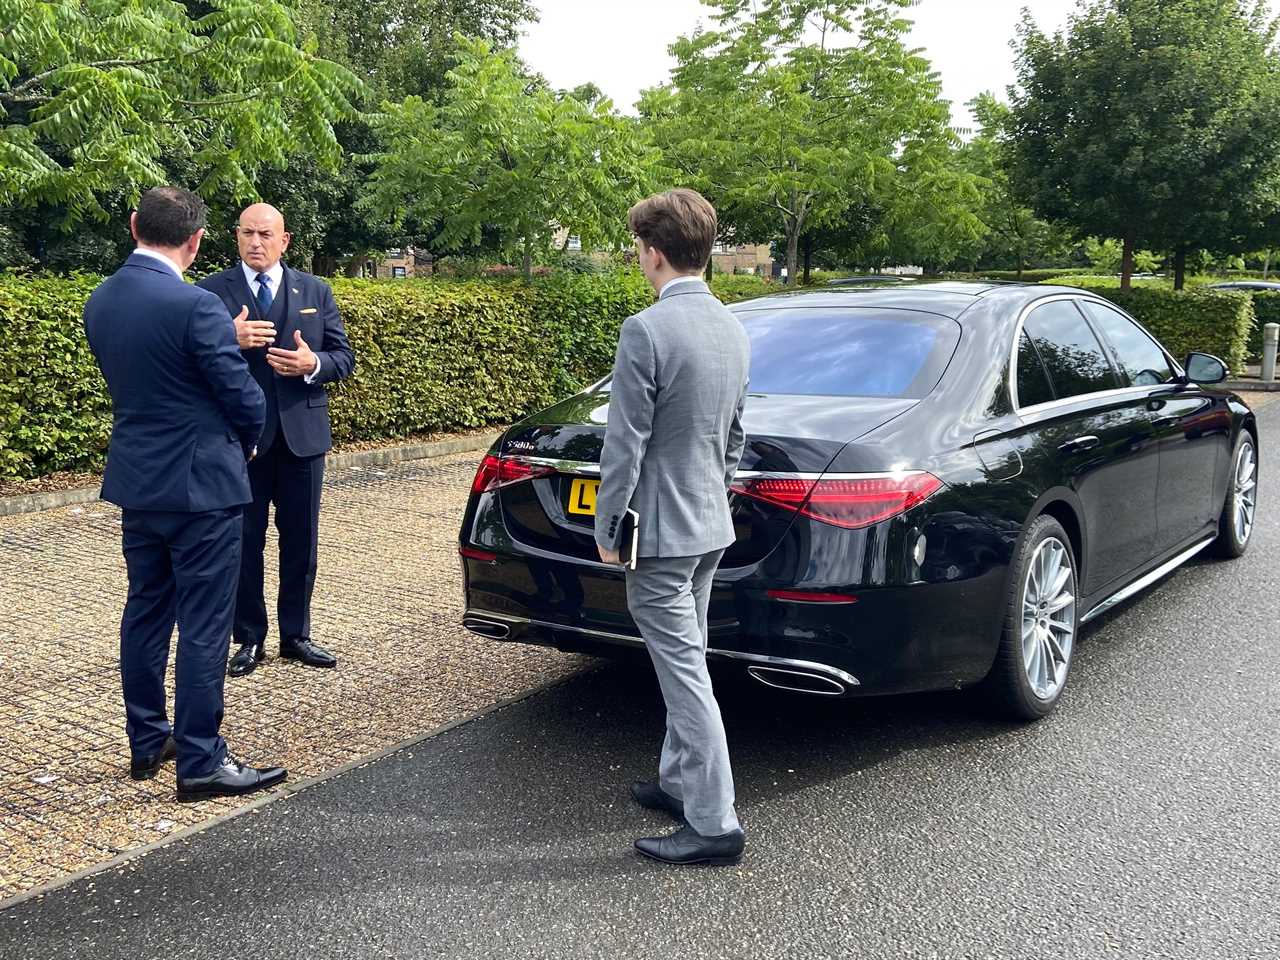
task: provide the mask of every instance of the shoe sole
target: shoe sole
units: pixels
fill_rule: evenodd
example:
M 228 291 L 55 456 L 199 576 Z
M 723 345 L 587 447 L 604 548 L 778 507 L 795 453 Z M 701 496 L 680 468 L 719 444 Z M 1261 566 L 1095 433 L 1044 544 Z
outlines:
M 130 778 L 134 781 L 140 782 L 154 779 L 158 775 L 159 769 L 140 772 L 130 771 Z
M 731 866 L 740 864 L 743 858 L 743 853 L 724 857 L 709 857 L 692 860 L 674 860 L 648 853 L 636 847 L 635 852 L 646 858 L 669 865 L 686 866 L 706 865 L 711 866 Z
M 647 803 L 639 797 L 633 792 L 631 792 L 632 799 L 642 808 L 658 812 L 663 812 L 683 823 L 685 819 L 683 807 L 673 808 L 662 802 L 654 803 Z
M 188 792 L 179 791 L 176 798 L 178 803 L 190 803 L 223 797 L 232 797 L 243 796 L 270 789 L 284 782 L 288 778 L 282 778 L 266 784 L 260 784 L 241 790 L 211 790 Z
M 229 667 L 226 674 L 231 677 L 241 677 L 250 675 L 256 669 L 258 665 L 266 660 L 265 650 L 261 656 L 255 658 L 247 669 L 243 670 L 234 670 Z

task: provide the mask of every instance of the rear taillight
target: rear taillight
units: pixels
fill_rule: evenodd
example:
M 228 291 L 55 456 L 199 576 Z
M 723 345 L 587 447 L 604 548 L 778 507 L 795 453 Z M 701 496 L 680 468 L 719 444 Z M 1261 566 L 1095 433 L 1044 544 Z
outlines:
M 483 459 L 473 480 L 472 494 L 490 491 L 519 482 L 553 474 L 554 468 L 517 458 L 499 457 L 489 453 Z
M 850 529 L 866 527 L 907 511 L 930 497 L 944 485 L 939 479 L 926 472 L 913 471 L 887 474 L 839 475 L 819 478 L 779 475 L 737 478 L 730 489 L 738 494 L 790 510 L 823 522 Z

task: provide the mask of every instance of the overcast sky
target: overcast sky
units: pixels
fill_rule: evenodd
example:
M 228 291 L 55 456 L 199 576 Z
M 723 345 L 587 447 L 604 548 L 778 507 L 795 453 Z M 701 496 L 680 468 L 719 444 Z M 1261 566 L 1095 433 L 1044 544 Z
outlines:
M 521 57 L 557 88 L 570 88 L 589 81 L 595 82 L 623 110 L 629 113 L 641 90 L 665 81 L 673 62 L 666 49 L 677 36 L 692 31 L 710 10 L 696 0 L 534 0 L 541 13 L 541 22 L 528 27 L 520 45 Z M 911 43 L 923 48 L 942 78 L 944 94 L 952 102 L 954 122 L 967 125 L 970 118 L 962 104 L 986 89 L 1005 97 L 1005 89 L 1014 79 L 1010 44 L 1023 7 L 1029 8 L 1038 25 L 1050 32 L 1065 24 L 1068 15 L 1076 6 L 1076 0 L 924 0 L 907 15 L 915 21 Z

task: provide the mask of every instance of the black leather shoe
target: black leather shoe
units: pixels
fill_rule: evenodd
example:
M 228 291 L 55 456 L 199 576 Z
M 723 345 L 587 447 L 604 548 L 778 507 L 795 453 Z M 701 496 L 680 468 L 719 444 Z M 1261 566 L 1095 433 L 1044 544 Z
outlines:
M 133 780 L 138 781 L 148 780 L 155 777 L 164 763 L 176 757 L 176 743 L 170 735 L 166 740 L 159 752 L 151 755 L 131 758 L 130 775 Z
M 662 790 L 658 784 L 653 782 L 636 782 L 631 785 L 631 793 L 634 799 L 644 808 L 665 812 L 676 819 L 683 821 L 684 817 L 684 810 L 682 801 Z
M 265 659 L 265 651 L 262 643 L 247 643 L 241 645 L 239 650 L 230 658 L 227 671 L 228 675 L 235 677 L 245 676 L 253 672 L 257 665 Z
M 177 802 L 193 802 L 223 796 L 238 796 L 269 788 L 286 780 L 287 770 L 278 767 L 258 768 L 246 766 L 228 754 L 220 766 L 207 776 L 185 779 L 179 777 L 177 781 Z
M 706 837 L 699 834 L 687 824 L 671 835 L 663 837 L 642 838 L 635 842 L 635 848 L 639 853 L 664 863 L 680 865 L 700 864 L 721 865 L 732 865 L 741 862 L 745 845 L 745 833 L 740 829 L 720 836 Z
M 337 658 L 322 647 L 305 637 L 295 637 L 281 641 L 280 654 L 281 659 L 298 661 L 307 666 L 323 668 L 332 668 L 337 666 Z

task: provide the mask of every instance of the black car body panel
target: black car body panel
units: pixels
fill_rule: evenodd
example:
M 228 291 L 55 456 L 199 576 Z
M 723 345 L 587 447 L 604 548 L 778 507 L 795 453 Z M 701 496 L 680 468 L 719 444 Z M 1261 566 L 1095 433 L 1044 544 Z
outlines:
M 1102 336 L 1109 390 L 1021 405 L 1016 390 L 1019 337 L 1026 319 L 1048 303 L 1095 299 L 1074 288 L 1022 285 L 908 284 L 887 288 L 804 291 L 746 301 L 731 308 L 748 322 L 752 313 L 790 309 L 912 311 L 952 319 L 960 328 L 937 385 L 919 397 L 749 395 L 744 418 L 748 439 L 740 471 L 837 476 L 924 471 L 943 482 L 936 493 L 902 513 L 853 530 L 736 494 L 731 498 L 739 539 L 727 554 L 715 581 L 710 614 L 710 654 L 744 664 L 809 664 L 834 681 L 841 693 L 889 693 L 963 686 L 982 680 L 993 662 L 1009 595 L 1011 562 L 1028 521 L 1051 512 L 1068 531 L 1081 573 L 1079 613 L 1083 618 L 1119 590 L 1213 537 L 1226 493 L 1231 446 L 1254 417 L 1243 401 L 1225 391 L 1179 382 L 1135 385 Z M 462 527 L 468 620 L 485 635 L 593 652 L 641 641 L 628 613 L 622 572 L 597 561 L 590 519 L 564 512 L 568 479 L 598 463 L 607 416 L 608 386 L 598 386 L 512 426 L 493 453 L 562 463 L 552 475 L 471 496 Z M 833 597 L 829 602 L 803 602 L 807 594 Z

